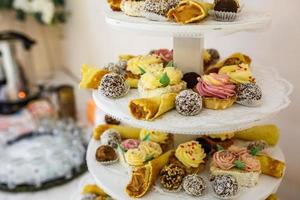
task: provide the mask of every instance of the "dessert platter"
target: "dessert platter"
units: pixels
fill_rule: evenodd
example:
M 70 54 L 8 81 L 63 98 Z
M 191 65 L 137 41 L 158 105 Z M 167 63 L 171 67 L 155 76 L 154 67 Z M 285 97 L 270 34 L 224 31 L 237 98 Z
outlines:
M 285 170 L 284 156 L 277 144 L 281 133 L 276 125 L 261 125 L 262 120 L 277 113 L 288 106 L 290 102 L 289 97 L 293 89 L 292 85 L 271 67 L 266 67 L 255 63 L 249 55 L 239 52 L 223 56 L 217 49 L 204 49 L 204 35 L 208 33 L 225 34 L 266 28 L 270 21 L 270 15 L 248 10 L 246 5 L 237 0 L 216 0 L 212 2 L 197 0 L 107 0 L 111 10 L 106 15 L 106 20 L 113 28 L 126 31 L 132 31 L 174 37 L 173 49 L 156 49 L 140 55 L 120 54 L 117 60 L 102 67 L 83 65 L 81 69 L 82 77 L 80 88 L 93 90 L 93 97 L 97 106 L 108 115 L 104 124 L 100 124 L 93 130 L 93 137 L 89 144 L 87 155 L 87 165 L 97 184 L 113 199 L 192 199 L 196 198 L 209 199 L 269 199 L 269 195 L 276 192 L 282 180 Z

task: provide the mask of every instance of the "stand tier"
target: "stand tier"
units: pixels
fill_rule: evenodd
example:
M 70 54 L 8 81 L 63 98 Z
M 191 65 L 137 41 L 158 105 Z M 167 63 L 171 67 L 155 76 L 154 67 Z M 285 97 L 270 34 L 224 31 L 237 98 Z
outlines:
M 128 95 L 119 99 L 109 99 L 103 96 L 97 90 L 93 91 L 93 96 L 97 106 L 106 113 L 132 126 L 152 130 L 162 131 L 177 134 L 199 134 L 220 133 L 236 131 L 252 127 L 257 124 L 261 120 L 266 118 L 274 114 L 287 107 L 290 103 L 289 96 L 293 88 L 289 82 L 281 78 L 275 69 L 254 65 L 255 66 L 253 70 L 258 83 L 261 87 L 263 92 L 263 104 L 258 107 L 247 107 L 235 104 L 232 107 L 225 110 L 216 110 L 204 109 L 199 115 L 191 117 L 182 116 L 175 110 L 170 111 L 161 117 L 151 122 L 147 121 L 138 120 L 131 116 L 130 111 L 128 106 L 130 101 L 134 99 L 139 98 L 138 91 L 134 89 L 130 90 Z
M 92 175 L 97 184 L 107 193 L 114 199 L 123 200 L 129 200 L 132 198 L 129 198 L 125 191 L 126 186 L 130 180 L 130 176 L 125 168 L 119 163 L 113 164 L 115 165 L 105 166 L 101 165 L 100 163 L 96 161 L 95 156 L 96 149 L 100 146 L 100 142 L 93 139 L 90 142 L 87 153 L 87 163 L 89 171 Z M 282 179 L 276 179 L 265 175 L 261 175 L 258 185 L 252 188 L 244 190 L 241 190 L 241 194 L 238 199 L 241 200 L 264 200 L 271 194 L 277 191 Z M 168 193 L 164 192 L 161 188 L 155 186 L 149 193 L 144 196 L 141 200 L 149 200 L 156 199 L 171 200 L 196 199 L 190 197 L 183 192 L 177 193 Z M 268 153 L 273 157 L 278 159 L 284 161 L 284 156 L 281 150 L 277 147 L 268 149 Z M 210 191 L 204 196 L 200 199 L 207 200 L 218 200 L 212 195 L 212 191 Z M 208 176 L 208 170 L 201 175 Z M 208 191 L 210 188 L 208 185 Z

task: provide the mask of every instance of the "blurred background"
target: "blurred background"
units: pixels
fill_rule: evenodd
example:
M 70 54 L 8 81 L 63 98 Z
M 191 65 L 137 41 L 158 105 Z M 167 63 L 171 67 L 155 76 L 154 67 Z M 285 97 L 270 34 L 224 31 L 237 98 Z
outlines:
M 31 127 L 26 127 L 26 130 L 38 130 L 42 132 L 69 131 L 73 136 L 82 131 L 86 137 L 77 139 L 80 144 L 76 147 L 80 150 L 80 145 L 85 145 L 91 128 L 99 121 L 93 104 L 89 102 L 91 95 L 88 91 L 79 91 L 77 85 L 80 78 L 80 66 L 85 63 L 100 67 L 116 59 L 118 55 L 123 53 L 138 54 L 147 53 L 150 49 L 165 48 L 172 48 L 172 38 L 144 36 L 112 30 L 105 24 L 104 13 L 107 8 L 106 0 L 91 0 L 87 1 L 77 0 L 67 1 L 55 0 L 52 6 L 48 3 L 35 5 L 34 14 L 27 15 L 28 8 L 24 7 L 21 0 L 15 0 L 16 5 L 9 5 L 9 0 L 0 0 L 0 41 L 8 41 L 9 45 L 0 45 L 1 52 L 10 48 L 22 58 L 22 62 L 15 64 L 15 73 L 18 77 L 11 77 L 11 88 L 14 88 L 15 94 L 10 94 L 10 103 L 18 101 L 16 105 L 9 105 L 12 110 L 16 108 L 25 101 L 34 99 L 38 94 L 48 101 L 35 101 L 28 109 L 35 122 Z M 271 12 L 273 17 L 272 26 L 261 32 L 246 32 L 220 37 L 205 37 L 205 47 L 218 49 L 223 57 L 227 56 L 234 52 L 239 51 L 250 55 L 254 62 L 263 65 L 274 67 L 288 80 L 296 87 L 291 97 L 292 103 L 287 109 L 268 120 L 281 128 L 281 147 L 286 156 L 287 164 L 287 172 L 278 193 L 281 199 L 297 200 L 300 195 L 299 187 L 300 183 L 300 158 L 297 154 L 300 140 L 298 128 L 300 108 L 298 104 L 300 96 L 299 81 L 300 66 L 299 62 L 300 30 L 300 15 L 298 11 L 300 5 L 300 1 L 296 0 L 283 1 L 277 0 L 244 0 L 244 3 L 258 10 L 265 10 Z M 59 188 L 25 195 L 15 195 L 0 192 L 0 199 L 8 200 L 29 199 L 69 199 L 71 194 L 75 193 L 83 179 L 77 179 Z M 16 123 L 28 122 L 27 113 L 19 113 L 18 116 L 10 115 L 10 117 L 0 115 L 0 132 L 7 129 Z M 77 158 L 77 162 L 69 164 L 70 171 L 74 167 L 78 169 L 69 176 L 75 177 L 83 172 L 79 169 L 82 159 Z M 25 73 L 29 80 L 39 84 L 40 88 L 34 88 L 27 82 L 21 79 Z M 65 123 L 69 125 L 69 130 L 56 130 L 57 124 Z M 7 6 L 15 6 L 15 11 L 9 11 L 3 8 Z M 47 113 L 35 113 L 42 107 L 47 110 Z M 26 67 L 23 73 L 18 67 L 21 63 Z M 52 116 L 58 116 L 56 122 L 48 118 Z M 20 138 L 21 134 L 11 139 L 13 141 Z M 76 120 L 82 126 L 77 128 Z M 89 179 L 87 174 L 84 179 Z M 65 107 L 67 101 L 69 106 Z M 42 87 L 43 92 L 39 92 Z M 62 113 L 60 108 L 64 108 Z

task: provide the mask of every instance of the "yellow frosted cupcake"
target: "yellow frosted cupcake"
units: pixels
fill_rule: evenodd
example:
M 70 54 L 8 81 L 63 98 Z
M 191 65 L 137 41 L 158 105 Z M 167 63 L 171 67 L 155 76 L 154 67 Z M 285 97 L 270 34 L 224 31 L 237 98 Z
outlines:
M 137 148 L 138 149 L 129 149 L 125 154 L 125 160 L 130 166 L 134 166 L 135 167 L 144 165 L 144 163 L 146 159 L 147 155 L 145 151 L 141 151 L 141 150 Z
M 145 141 L 141 142 L 139 146 L 139 150 L 145 153 L 146 155 L 146 162 L 147 160 L 151 160 L 155 158 L 156 158 L 162 154 L 162 150 L 159 144 L 154 142 L 148 141 Z
M 230 80 L 229 76 L 225 74 L 220 74 L 210 73 L 212 74 L 202 76 L 201 80 L 199 82 L 196 87 L 197 92 L 203 97 L 203 103 L 205 108 L 219 110 L 225 109 L 231 107 L 235 101 L 236 97 L 234 96 L 236 95 L 235 88 L 236 88 L 235 84 L 231 83 Z
M 149 140 L 157 143 L 160 144 L 161 147 L 163 151 L 164 152 L 173 148 L 174 143 L 174 139 L 172 134 L 170 134 L 158 131 L 151 131 L 144 129 L 142 129 L 140 133 L 140 140 L 145 140 L 145 138 L 149 138 Z

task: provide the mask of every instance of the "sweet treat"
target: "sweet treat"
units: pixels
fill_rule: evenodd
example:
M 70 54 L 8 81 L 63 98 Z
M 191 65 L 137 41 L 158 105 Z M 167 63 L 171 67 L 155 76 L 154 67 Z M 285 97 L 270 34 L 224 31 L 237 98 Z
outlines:
M 213 148 L 211 144 L 207 139 L 208 138 L 202 137 L 197 138 L 195 141 L 197 141 L 201 146 L 203 148 L 206 155 L 210 154 L 212 152 Z
M 129 86 L 126 82 L 124 78 L 120 75 L 115 73 L 108 73 L 110 74 L 106 74 L 102 79 L 99 87 L 99 91 L 106 97 L 111 98 L 119 98 L 126 95 L 127 94 L 129 90 Z
M 113 73 L 121 74 L 123 73 L 123 69 L 121 69 L 119 65 L 114 63 L 108 63 L 108 64 L 104 66 L 104 69 L 110 72 L 115 72 Z
M 175 164 L 171 164 L 166 166 L 161 170 L 160 175 L 160 181 L 161 185 L 164 189 L 168 191 L 175 192 L 179 191 L 181 189 L 182 183 L 186 173 L 185 172 L 184 168 L 183 168 L 180 166 Z
M 247 147 L 248 151 L 253 151 L 253 150 L 258 152 L 262 151 L 268 147 L 268 145 L 265 141 L 261 140 L 257 140 L 259 141 L 254 141 L 249 143 Z
M 204 63 L 204 72 L 205 74 L 209 74 L 210 72 L 208 72 L 209 67 L 215 64 L 219 61 L 220 57 L 220 56 L 219 52 L 215 49 L 209 49 L 205 50 L 203 55 Z M 211 72 L 216 73 L 219 71 L 211 71 Z
M 260 163 L 261 167 L 261 170 L 263 174 L 271 176 L 277 178 L 281 178 L 283 175 L 285 171 L 285 163 L 283 162 L 270 157 L 270 156 L 262 154 L 260 154 L 256 156 L 256 159 L 258 159 Z
M 279 139 L 280 135 L 280 131 L 276 125 L 272 125 L 271 124 L 267 125 L 255 126 L 249 129 L 244 130 L 235 132 L 235 138 L 238 139 L 249 141 L 253 141 L 262 140 L 266 142 L 270 145 L 274 146 L 278 144 Z
M 159 144 L 151 141 L 142 141 L 139 146 L 140 147 L 138 147 L 140 151 L 145 152 L 146 156 L 146 161 L 148 161 L 158 157 L 162 154 L 162 150 Z
M 165 68 L 157 70 L 147 72 L 142 75 L 140 80 L 138 84 L 138 90 L 142 97 L 151 97 L 158 96 L 163 94 L 172 93 L 177 93 L 186 88 L 186 84 L 185 82 L 181 80 L 183 76 L 181 71 L 178 69 L 174 67 L 165 67 Z
M 127 163 L 131 166 L 136 166 L 134 167 L 141 166 L 142 166 L 146 160 L 147 159 L 147 155 L 145 151 L 141 151 L 141 150 L 137 148 L 138 149 L 130 149 L 126 152 L 124 156 L 125 156 L 125 159 Z
M 233 138 L 235 135 L 233 132 L 229 132 L 227 133 L 223 133 L 213 134 L 209 134 L 208 137 L 212 139 L 220 139 L 221 141 L 225 141 Z
M 194 141 L 190 141 L 179 145 L 176 150 L 175 155 L 175 156 L 184 166 L 188 174 L 195 173 L 193 172 L 198 172 L 198 170 L 202 169 L 201 166 L 202 168 L 201 164 L 204 164 L 206 155 L 203 148 L 201 146 L 198 142 Z
M 248 64 L 240 64 L 238 65 L 232 65 L 223 67 L 219 70 L 219 74 L 226 74 L 230 77 L 230 81 L 236 84 L 255 83 L 256 81 L 250 68 Z
M 194 72 L 191 72 L 184 74 L 182 80 L 186 82 L 187 84 L 187 88 L 191 89 L 195 89 L 194 88 L 198 83 L 198 78 L 200 78 L 200 75 Z
M 211 164 L 210 171 L 213 176 L 222 175 L 226 174 L 234 176 L 237 180 L 241 186 L 248 187 L 252 187 L 257 185 L 260 173 L 261 173 L 261 167 L 259 161 L 253 156 L 249 154 L 247 148 L 241 148 L 236 146 L 232 146 L 226 150 L 221 150 L 216 152 L 213 156 L 213 160 Z
M 101 196 L 106 197 L 108 196 L 103 190 L 96 185 L 85 185 L 83 189 L 82 194 L 93 194 L 97 196 Z
M 169 111 L 175 107 L 175 99 L 177 94 L 175 93 L 170 93 L 159 96 L 150 98 L 144 98 L 132 100 L 129 104 L 130 111 L 133 116 L 137 119 L 150 121 L 154 120 L 165 113 Z
M 139 147 L 140 143 L 140 141 L 135 139 L 126 139 L 128 140 L 124 140 L 121 144 L 122 148 L 126 151 L 128 151 L 130 149 L 135 149 Z
M 165 63 L 169 63 L 169 62 L 173 61 L 173 50 L 169 51 L 171 50 L 165 49 L 157 49 L 159 50 L 154 50 L 150 52 L 150 54 L 154 54 L 160 57 Z M 176 1 L 178 0 L 173 0 Z
M 237 88 L 237 96 L 236 103 L 238 103 L 242 105 L 252 107 L 256 106 L 260 106 L 262 103 L 262 91 L 260 87 L 255 83 L 247 83 L 243 84 L 239 84 Z
M 224 199 L 230 199 L 234 197 L 238 194 L 239 189 L 239 185 L 237 179 L 230 175 L 217 175 L 219 176 L 214 176 L 212 182 L 212 186 L 213 190 L 217 197 Z
M 151 188 L 154 185 L 161 170 L 168 162 L 170 157 L 174 152 L 175 151 L 170 150 L 159 157 L 151 161 L 147 164 L 141 167 L 138 167 L 133 170 L 130 182 L 129 183 L 126 188 L 126 191 L 129 196 L 133 198 L 139 198 L 145 195 Z
M 195 92 L 191 90 L 185 90 L 181 92 L 176 96 L 176 98 L 175 103 L 177 112 L 185 116 L 193 116 L 197 115 L 201 112 L 202 108 L 202 99 L 200 95 Z
M 183 181 L 183 188 L 187 194 L 191 195 L 192 196 L 196 196 L 198 197 L 203 195 L 206 189 L 206 185 L 205 182 L 202 177 L 196 174 L 192 174 L 187 176 L 186 176 Z
M 109 4 L 111 9 L 114 11 L 121 11 L 120 5 L 122 0 L 107 0 Z
M 231 107 L 235 101 L 235 94 L 236 94 L 235 90 L 236 86 L 230 82 L 229 77 L 228 75 L 224 74 L 218 74 L 212 73 L 208 75 L 203 75 L 196 87 L 196 89 L 203 99 L 204 107 L 210 109 L 216 109 L 214 110 L 225 109 Z
M 122 0 L 120 6 L 121 10 L 127 15 L 135 17 L 141 17 L 143 16 L 143 12 L 145 4 L 145 1 L 143 0 Z
M 265 200 L 279 200 L 279 199 L 276 194 L 272 194 Z
M 117 131 L 113 129 L 109 129 L 105 131 L 104 131 L 102 135 L 101 136 L 101 143 L 104 145 L 108 145 L 114 148 L 117 148 L 119 144 L 120 144 L 122 140 L 121 139 L 120 133 Z
M 162 64 L 163 64 L 163 62 L 161 58 L 159 56 L 152 54 L 153 55 L 140 56 L 136 56 L 128 60 L 126 70 L 135 75 L 141 75 L 146 72 L 151 71 L 160 71 L 162 68 L 163 70 L 163 65 L 159 65 Z
M 109 73 L 110 72 L 104 69 L 101 69 L 94 67 L 89 66 L 85 64 L 83 66 L 82 64 L 81 70 L 82 78 L 80 83 L 79 86 L 82 89 L 98 89 L 100 83 L 103 76 Z
M 208 16 L 208 11 L 213 8 L 213 4 L 208 3 L 200 1 L 192 0 L 183 0 L 174 8 L 169 10 L 168 14 L 167 15 L 168 19 L 174 21 L 178 23 L 185 24 L 197 22 L 199 22 Z
M 161 148 L 162 148 L 163 152 L 167 151 L 173 148 L 174 143 L 174 139 L 172 134 L 168 134 L 163 132 L 157 131 L 151 131 L 144 129 L 142 129 L 140 133 L 140 140 L 147 141 L 147 140 L 155 142 L 159 144 L 160 144 Z
M 98 126 L 94 128 L 93 133 L 93 138 L 96 140 L 100 140 L 101 136 L 105 131 L 109 129 L 113 129 L 117 131 L 121 136 L 121 138 L 126 139 L 139 139 L 139 136 L 141 129 L 137 128 L 132 128 L 134 127 L 116 125 L 108 124 L 101 124 L 103 125 L 98 125 Z
M 105 119 L 104 119 L 107 124 L 119 125 L 121 122 L 113 117 L 109 116 L 110 115 L 105 115 Z
M 110 164 L 118 160 L 118 156 L 115 150 L 110 146 L 106 145 L 101 145 L 96 151 L 96 160 L 103 164 Z
M 144 17 L 145 17 L 151 20 L 158 21 L 166 21 L 166 15 L 170 8 L 168 1 L 169 0 L 146 0 L 145 2 L 144 13 Z
M 235 0 L 215 0 L 215 4 L 213 12 L 211 13 L 217 21 L 221 21 L 230 22 L 234 21 L 237 17 L 239 6 L 238 2 Z

